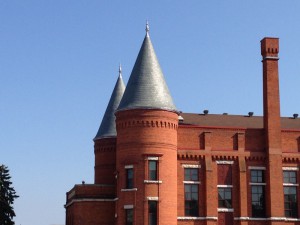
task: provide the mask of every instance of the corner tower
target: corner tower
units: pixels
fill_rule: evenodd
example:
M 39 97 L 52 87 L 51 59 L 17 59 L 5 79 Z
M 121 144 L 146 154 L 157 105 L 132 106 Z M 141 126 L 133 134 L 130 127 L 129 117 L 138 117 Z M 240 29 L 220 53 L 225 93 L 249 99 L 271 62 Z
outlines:
M 115 116 L 114 114 L 118 107 L 124 93 L 125 87 L 122 77 L 122 73 L 121 66 L 119 66 L 119 75 L 106 110 L 102 121 L 98 131 L 94 139 L 95 167 L 95 184 L 115 184 L 115 179 L 114 172 L 115 174 L 116 146 L 116 137 L 117 135 L 115 121 Z
M 173 225 L 177 224 L 177 140 L 178 114 L 166 83 L 149 36 L 149 27 L 147 23 L 145 37 L 137 58 L 122 99 L 116 113 L 117 144 L 116 159 L 116 167 L 118 175 L 117 186 L 117 192 L 118 200 L 116 204 L 117 220 L 118 225 L 125 224 L 126 220 L 133 220 L 135 224 L 141 224 L 150 225 L 154 224 L 165 225 Z

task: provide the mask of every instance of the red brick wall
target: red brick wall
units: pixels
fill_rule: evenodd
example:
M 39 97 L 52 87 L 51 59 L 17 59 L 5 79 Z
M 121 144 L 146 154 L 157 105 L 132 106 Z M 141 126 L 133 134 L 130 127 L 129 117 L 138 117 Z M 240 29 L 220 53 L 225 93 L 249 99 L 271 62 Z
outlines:
M 115 184 L 115 170 L 116 170 L 115 166 L 116 158 L 115 152 L 116 148 L 116 138 L 101 138 L 103 139 L 96 140 L 94 145 L 95 161 L 95 184 Z
M 66 225 L 115 225 L 114 210 L 115 206 L 115 202 L 106 202 L 88 201 L 85 201 L 81 202 L 76 202 L 67 208 L 67 220 Z
M 147 197 L 159 197 L 158 205 L 159 225 L 168 225 L 177 224 L 177 145 L 178 114 L 172 112 L 157 110 L 129 110 L 116 113 L 116 123 L 118 136 L 117 141 L 117 170 L 119 174 L 117 189 L 119 200 L 117 204 L 118 218 L 117 224 L 124 224 L 124 205 L 134 205 L 135 218 L 136 224 L 148 224 L 148 208 Z M 159 176 L 157 178 L 163 182 L 160 184 L 144 184 L 144 180 L 147 180 L 147 156 L 154 156 L 159 157 L 158 164 Z M 135 186 L 138 191 L 122 192 L 121 189 L 125 187 L 125 165 L 134 165 Z

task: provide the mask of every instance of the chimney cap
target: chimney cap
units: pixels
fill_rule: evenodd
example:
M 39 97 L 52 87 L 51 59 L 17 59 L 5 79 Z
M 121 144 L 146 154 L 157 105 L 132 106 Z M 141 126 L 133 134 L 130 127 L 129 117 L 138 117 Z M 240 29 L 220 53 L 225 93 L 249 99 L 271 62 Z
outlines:
M 203 110 L 203 114 L 206 115 L 209 113 L 209 110 L 205 109 L 207 110 Z
M 294 119 L 297 119 L 298 118 L 298 114 L 296 113 L 294 113 L 293 116 Z
M 251 117 L 254 115 L 254 112 L 248 112 L 248 116 Z

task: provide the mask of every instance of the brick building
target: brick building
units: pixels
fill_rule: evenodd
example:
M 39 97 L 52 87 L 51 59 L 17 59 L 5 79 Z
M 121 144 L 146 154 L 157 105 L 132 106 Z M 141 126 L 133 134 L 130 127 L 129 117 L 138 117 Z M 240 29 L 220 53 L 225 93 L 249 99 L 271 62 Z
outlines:
M 297 114 L 290 118 L 280 117 L 278 70 L 279 39 L 275 38 L 264 38 L 261 42 L 261 50 L 263 70 L 263 116 L 253 116 L 252 112 L 248 116 L 228 115 L 213 115 L 205 111 L 201 114 L 195 113 L 184 113 L 177 111 L 167 86 L 151 42 L 147 25 L 145 37 L 126 88 L 123 82 L 120 69 L 119 76 L 115 86 L 98 132 L 94 139 L 95 167 L 95 184 L 76 184 L 66 195 L 66 225 L 73 225 L 229 225 L 261 225 L 300 224 L 299 200 L 300 122 Z

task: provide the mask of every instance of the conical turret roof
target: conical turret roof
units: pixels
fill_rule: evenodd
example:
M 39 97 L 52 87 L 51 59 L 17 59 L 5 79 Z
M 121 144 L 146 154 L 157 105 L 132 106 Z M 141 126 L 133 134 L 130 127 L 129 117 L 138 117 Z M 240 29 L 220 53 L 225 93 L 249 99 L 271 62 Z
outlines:
M 105 113 L 98 131 L 96 137 L 93 139 L 95 140 L 103 138 L 111 137 L 115 137 L 117 135 L 116 130 L 115 118 L 115 114 L 114 114 L 117 109 L 122 98 L 124 93 L 125 87 L 122 77 L 121 70 L 121 65 L 119 68 L 119 76 L 116 83 L 114 88 L 108 105 L 106 109 Z
M 146 34 L 137 58 L 124 93 L 124 95 L 117 110 L 118 111 L 134 109 L 161 109 L 171 111 L 177 111 L 164 78 L 162 71 L 157 58 L 152 44 L 148 32 L 149 28 L 147 23 Z

